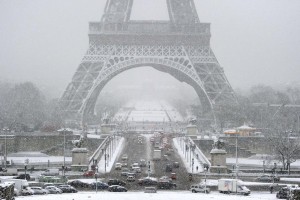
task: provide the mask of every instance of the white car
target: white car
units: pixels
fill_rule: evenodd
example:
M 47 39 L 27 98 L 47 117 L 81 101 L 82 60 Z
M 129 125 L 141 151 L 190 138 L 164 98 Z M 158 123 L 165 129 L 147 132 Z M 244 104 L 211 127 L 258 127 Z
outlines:
M 139 167 L 132 167 L 132 171 L 136 173 L 141 173 L 141 168 Z
M 203 193 L 210 193 L 210 188 L 209 187 L 205 187 L 204 185 L 195 184 L 197 185 L 191 185 L 191 186 L 190 190 L 194 193 L 202 192 Z
M 115 170 L 121 170 L 122 168 L 122 164 L 120 163 L 116 163 L 115 166 Z
M 32 194 L 36 195 L 41 194 L 48 194 L 49 192 L 49 191 L 44 189 L 40 187 L 31 187 L 31 189 L 35 192 Z
M 45 187 L 45 190 L 48 190 L 50 194 L 62 194 L 62 190 L 54 186 L 49 186 Z

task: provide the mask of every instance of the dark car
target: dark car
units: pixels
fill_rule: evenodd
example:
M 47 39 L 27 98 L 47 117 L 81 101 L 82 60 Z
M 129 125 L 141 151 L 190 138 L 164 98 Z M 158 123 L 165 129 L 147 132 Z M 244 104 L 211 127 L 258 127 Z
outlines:
M 108 187 L 108 191 L 111 192 L 127 192 L 127 189 L 125 187 L 118 185 L 112 185 Z
M 63 193 L 77 193 L 78 191 L 73 187 L 69 185 L 61 185 L 57 187 L 62 190 Z
M 280 189 L 277 193 L 276 196 L 278 199 L 287 199 L 288 195 L 289 189 L 288 187 L 283 187 L 281 188 Z
M 107 183 L 101 182 L 97 182 L 97 185 L 96 182 L 94 182 L 90 184 L 90 186 L 92 189 L 96 189 L 96 185 L 97 187 L 97 189 L 108 189 L 109 185 Z
M 174 168 L 179 168 L 180 167 L 179 162 L 174 162 L 173 165 Z
M 281 179 L 277 176 L 265 174 L 263 175 L 262 175 L 256 178 L 256 181 L 267 182 L 273 182 L 273 180 L 274 178 L 274 181 L 278 181 Z
M 165 170 L 167 172 L 172 172 L 172 165 L 171 164 L 167 164 Z
M 123 181 L 118 179 L 110 179 L 107 184 L 110 186 L 113 185 L 117 185 L 124 186 L 127 184 Z
M 25 179 L 26 176 L 26 180 L 29 181 L 30 179 L 30 175 L 28 174 L 20 174 L 16 177 L 14 178 L 17 179 Z
M 159 181 L 157 185 L 157 188 L 160 189 L 175 189 L 177 187 L 176 183 L 174 183 L 170 181 Z
M 157 183 L 158 183 L 156 178 L 146 177 L 147 178 L 143 178 L 138 180 L 138 184 L 141 186 L 150 186 L 157 185 Z
M 121 172 L 121 176 L 127 176 L 129 172 L 129 169 L 127 168 L 123 168 L 123 170 Z
M 71 180 L 73 181 L 69 181 L 68 184 L 76 188 L 89 188 L 90 186 L 90 184 L 79 180 Z

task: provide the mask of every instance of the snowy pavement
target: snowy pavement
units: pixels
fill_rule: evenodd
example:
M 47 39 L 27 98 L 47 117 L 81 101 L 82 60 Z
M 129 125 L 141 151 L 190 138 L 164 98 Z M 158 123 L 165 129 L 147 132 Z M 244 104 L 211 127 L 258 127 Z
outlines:
M 132 191 L 124 193 L 111 193 L 106 191 L 104 192 L 81 192 L 74 194 L 42 195 L 32 196 L 17 197 L 16 200 L 20 199 L 25 200 L 100 200 L 98 199 L 105 200 L 141 200 L 139 199 L 148 200 L 164 200 L 168 199 L 173 200 L 180 200 L 184 199 L 193 200 L 226 200 L 246 200 L 250 199 L 255 200 L 276 200 L 276 193 L 271 194 L 268 192 L 263 192 L 251 193 L 250 196 L 245 196 L 230 194 L 232 195 L 223 194 L 216 192 L 212 192 L 209 194 L 197 193 L 193 193 L 189 191 L 159 191 L 156 193 L 132 192 Z

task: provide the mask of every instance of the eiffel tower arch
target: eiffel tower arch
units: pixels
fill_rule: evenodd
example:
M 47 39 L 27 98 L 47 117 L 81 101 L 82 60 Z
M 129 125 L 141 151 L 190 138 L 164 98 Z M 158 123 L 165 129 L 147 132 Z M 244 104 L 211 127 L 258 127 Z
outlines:
M 60 100 L 60 109 L 64 114 L 65 119 L 72 119 L 84 122 L 87 116 L 94 112 L 96 101 L 103 87 L 115 76 L 127 70 L 138 67 L 145 66 L 150 66 L 158 70 L 169 74 L 181 82 L 185 82 L 193 87 L 199 97 L 203 110 L 207 113 L 211 113 L 214 117 L 214 108 L 222 102 L 236 102 L 235 94 L 226 77 L 223 69 L 218 62 L 210 46 L 210 23 L 200 23 L 193 0 L 167 0 L 168 11 L 170 20 L 166 21 L 136 21 L 130 20 L 131 9 L 133 4 L 133 0 L 107 0 L 103 16 L 100 22 L 90 22 L 89 27 L 89 47 L 71 81 L 65 91 Z

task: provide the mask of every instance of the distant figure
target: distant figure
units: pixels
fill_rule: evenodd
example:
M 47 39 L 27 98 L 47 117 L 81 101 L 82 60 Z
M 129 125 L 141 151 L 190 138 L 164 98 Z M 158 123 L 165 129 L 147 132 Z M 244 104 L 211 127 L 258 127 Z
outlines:
M 270 187 L 270 192 L 272 195 L 273 191 L 274 188 L 272 184 Z
M 196 170 L 198 173 L 198 166 L 196 166 Z

